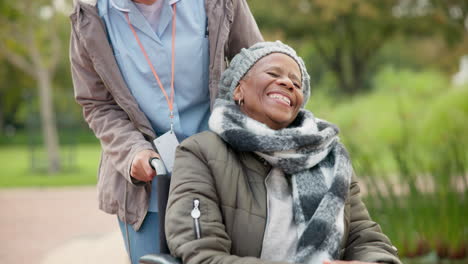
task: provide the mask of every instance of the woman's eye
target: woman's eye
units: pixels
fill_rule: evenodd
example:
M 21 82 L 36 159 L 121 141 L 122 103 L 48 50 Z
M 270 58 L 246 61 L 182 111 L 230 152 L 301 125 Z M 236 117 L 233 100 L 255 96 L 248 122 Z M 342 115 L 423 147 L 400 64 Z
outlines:
M 267 74 L 273 77 L 278 77 L 279 75 L 274 72 L 267 72 Z
M 294 86 L 298 89 L 302 89 L 302 88 L 298 83 L 294 83 Z

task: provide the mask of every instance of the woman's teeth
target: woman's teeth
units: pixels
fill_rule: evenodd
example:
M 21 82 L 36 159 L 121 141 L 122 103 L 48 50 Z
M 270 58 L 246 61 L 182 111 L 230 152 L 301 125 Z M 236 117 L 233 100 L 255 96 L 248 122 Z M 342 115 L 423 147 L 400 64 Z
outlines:
M 291 105 L 291 103 L 290 99 L 286 97 L 279 94 L 269 94 L 271 95 L 267 95 L 271 98 L 278 99 L 283 101 L 289 105 Z

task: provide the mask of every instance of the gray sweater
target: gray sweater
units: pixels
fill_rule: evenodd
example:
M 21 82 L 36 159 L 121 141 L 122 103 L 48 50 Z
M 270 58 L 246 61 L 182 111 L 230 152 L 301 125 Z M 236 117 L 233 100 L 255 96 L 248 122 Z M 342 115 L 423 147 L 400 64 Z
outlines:
M 263 242 L 261 255 L 261 259 L 273 261 L 285 261 L 292 262 L 296 252 L 298 237 L 298 229 L 293 220 L 293 202 L 291 186 L 288 182 L 283 171 L 278 168 L 273 168 L 270 172 L 265 180 L 267 195 L 267 220 Z

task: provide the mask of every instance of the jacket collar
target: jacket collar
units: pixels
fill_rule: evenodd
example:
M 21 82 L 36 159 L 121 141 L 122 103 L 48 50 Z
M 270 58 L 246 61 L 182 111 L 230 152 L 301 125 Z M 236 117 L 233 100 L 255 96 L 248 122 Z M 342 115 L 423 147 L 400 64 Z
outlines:
M 260 175 L 264 177 L 266 177 L 269 172 L 272 168 L 270 164 L 268 164 L 265 160 L 254 153 L 252 152 L 239 152 L 241 162 L 248 168 L 256 172 Z
M 130 6 L 132 6 L 130 2 L 132 0 L 110 0 L 113 7 L 121 11 L 126 12 L 131 12 L 131 10 L 132 10 Z M 169 0 L 169 3 L 167 4 L 171 5 L 180 1 L 181 0 Z M 92 1 L 96 2 L 98 0 L 80 0 L 83 1 Z M 160 1 L 165 1 L 163 0 L 157 0 Z
M 131 24 L 145 34 L 155 41 L 161 44 L 161 41 L 155 34 L 144 17 L 140 13 L 140 12 L 134 3 L 130 0 L 109 0 L 112 7 L 118 10 L 123 13 L 127 13 L 129 17 Z M 163 7 L 162 13 L 158 30 L 159 34 L 164 31 L 170 22 L 172 18 L 172 11 L 170 7 L 171 5 L 180 1 L 181 0 L 157 0 L 159 1 L 163 1 L 167 3 Z M 166 15 L 169 11 L 170 15 Z
M 112 6 L 118 10 L 124 12 L 130 12 L 131 10 L 130 6 L 131 6 L 130 0 L 109 0 Z

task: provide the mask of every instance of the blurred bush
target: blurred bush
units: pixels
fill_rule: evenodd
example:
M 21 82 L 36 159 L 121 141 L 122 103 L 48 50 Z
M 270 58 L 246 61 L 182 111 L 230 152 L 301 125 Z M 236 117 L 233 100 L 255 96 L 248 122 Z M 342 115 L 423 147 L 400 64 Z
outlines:
M 349 149 L 356 172 L 364 186 L 366 203 L 372 216 L 399 249 L 401 256 L 413 258 L 433 252 L 435 264 L 442 259 L 466 259 L 468 247 L 468 209 L 467 193 L 468 135 L 468 87 L 451 87 L 446 76 L 434 70 L 418 71 L 396 69 L 392 67 L 384 67 L 373 79 L 375 90 L 369 93 L 351 98 L 331 99 L 325 92 L 315 91 L 307 107 L 319 117 L 335 122 L 341 129 L 341 137 Z
M 392 146 L 404 140 L 413 143 L 412 151 L 420 153 L 421 159 L 429 160 L 424 154 L 429 154 L 435 144 L 442 142 L 449 135 L 455 133 L 459 134 L 458 140 L 464 144 L 468 144 L 468 137 L 461 131 L 468 131 L 468 87 L 451 87 L 447 77 L 439 72 L 430 70 L 423 71 L 403 70 L 398 70 L 391 67 L 384 67 L 373 79 L 373 85 L 377 88 L 369 93 L 349 98 L 333 98 L 324 90 L 319 87 L 315 89 L 307 106 L 317 117 L 323 118 L 335 123 L 340 127 L 342 139 L 349 148 L 358 150 L 351 152 L 359 174 L 372 175 L 373 170 L 365 166 L 359 166 L 367 156 L 372 157 L 372 166 L 379 168 L 379 172 L 386 174 L 391 174 L 398 171 L 397 165 L 393 158 Z

